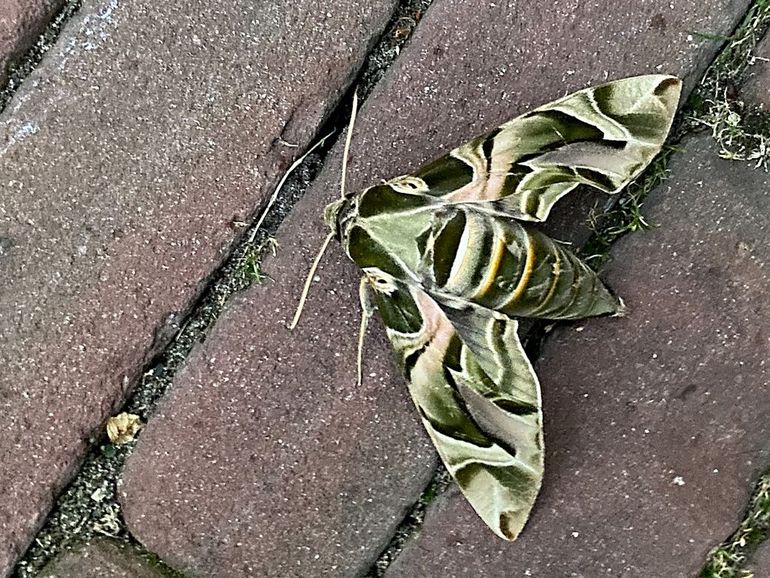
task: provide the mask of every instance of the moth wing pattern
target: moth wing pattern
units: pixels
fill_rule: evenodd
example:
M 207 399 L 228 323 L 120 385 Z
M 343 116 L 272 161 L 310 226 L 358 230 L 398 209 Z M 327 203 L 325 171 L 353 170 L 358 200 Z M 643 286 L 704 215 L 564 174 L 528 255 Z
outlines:
M 555 202 L 581 184 L 612 194 L 619 191 L 640 174 L 659 152 L 671 127 L 681 91 L 681 81 L 676 77 L 664 75 L 646 75 L 622 79 L 581 90 L 528 112 L 456 148 L 410 175 L 395 178 L 387 183 L 396 189 L 436 197 L 445 203 L 485 203 L 489 209 L 525 221 L 545 222 Z
M 642 172 L 660 150 L 671 127 L 681 91 L 681 81 L 673 76 L 647 75 L 618 80 L 573 93 L 520 116 L 461 146 L 412 173 L 342 198 L 326 207 L 325 219 L 351 259 L 364 271 L 364 289 L 368 288 L 405 373 L 411 397 L 442 460 L 477 513 L 498 536 L 512 541 L 522 531 L 543 481 L 544 457 L 540 385 L 518 338 L 516 317 L 543 319 L 577 319 L 597 315 L 623 313 L 623 304 L 588 266 L 566 248 L 537 230 L 532 223 L 545 221 L 556 201 L 582 184 L 613 195 Z
M 508 540 L 514 540 L 524 527 L 542 484 L 544 453 L 539 382 L 518 340 L 516 320 L 478 306 L 455 303 L 440 304 L 419 287 L 397 281 L 380 271 L 370 270 L 368 274 L 374 291 L 374 299 L 394 348 L 407 376 L 409 390 L 423 423 L 443 462 L 476 512 L 497 535 Z

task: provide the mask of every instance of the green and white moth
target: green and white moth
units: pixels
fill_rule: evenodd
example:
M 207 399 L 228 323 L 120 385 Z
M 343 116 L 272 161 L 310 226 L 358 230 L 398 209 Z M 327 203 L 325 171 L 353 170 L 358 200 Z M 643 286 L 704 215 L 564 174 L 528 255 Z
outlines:
M 545 467 L 539 381 L 518 340 L 516 317 L 563 320 L 622 313 L 622 303 L 579 258 L 532 226 L 546 220 L 554 203 L 581 184 L 612 194 L 619 192 L 651 162 L 668 136 L 682 86 L 675 76 L 647 75 L 619 80 L 583 90 L 528 112 L 459 147 L 416 171 L 337 200 L 326 207 L 325 221 L 344 250 L 363 271 L 361 294 L 365 317 L 378 310 L 407 379 L 410 392 L 425 427 L 445 465 L 476 512 L 497 535 L 511 541 L 522 531 L 540 488 Z

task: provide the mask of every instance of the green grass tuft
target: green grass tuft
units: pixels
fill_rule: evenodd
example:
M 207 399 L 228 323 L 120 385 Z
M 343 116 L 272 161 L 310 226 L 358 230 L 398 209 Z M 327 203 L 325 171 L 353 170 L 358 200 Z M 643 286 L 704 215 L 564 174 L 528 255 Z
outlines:
M 707 71 L 704 77 L 688 101 L 689 114 L 688 121 L 693 124 L 708 127 L 720 148 L 720 156 L 726 159 L 751 162 L 767 170 L 770 159 L 770 112 L 764 111 L 739 99 L 737 88 L 746 80 L 747 72 L 756 61 L 754 49 L 770 25 L 770 0 L 757 0 L 752 6 L 738 29 L 727 39 L 724 47 Z
M 237 258 L 237 264 L 235 270 L 236 275 L 246 286 L 255 283 L 259 284 L 265 281 L 268 277 L 261 268 L 262 259 L 269 249 L 275 256 L 278 244 L 275 238 L 271 237 L 267 237 L 265 241 L 257 246 L 251 245 L 246 246 L 242 255 Z
M 710 553 L 708 561 L 699 578 L 753 578 L 753 572 L 741 569 L 758 545 L 766 539 L 770 530 L 770 469 L 759 480 L 745 516 L 738 528 L 727 540 L 718 546 Z
M 651 191 L 661 185 L 668 177 L 667 167 L 671 154 L 678 150 L 675 146 L 667 145 L 640 177 L 625 189 L 610 208 L 602 211 L 598 207 L 594 207 L 589 215 L 589 227 L 593 234 L 580 251 L 584 261 L 596 271 L 609 259 L 609 250 L 616 240 L 629 233 L 651 229 L 655 226 L 648 222 L 642 212 L 644 200 Z

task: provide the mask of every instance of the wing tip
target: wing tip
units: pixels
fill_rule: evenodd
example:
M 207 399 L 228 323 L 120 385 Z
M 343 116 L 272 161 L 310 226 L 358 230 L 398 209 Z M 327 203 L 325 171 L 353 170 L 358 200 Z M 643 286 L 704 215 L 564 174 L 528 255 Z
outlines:
M 675 76 L 665 75 L 661 75 L 658 83 L 653 92 L 663 103 L 667 110 L 675 111 L 681 98 L 682 84 L 682 80 Z
M 514 541 L 519 537 L 525 526 L 529 517 L 529 512 L 523 515 L 521 511 L 505 511 L 500 513 L 498 527 L 499 532 L 495 532 L 506 541 Z

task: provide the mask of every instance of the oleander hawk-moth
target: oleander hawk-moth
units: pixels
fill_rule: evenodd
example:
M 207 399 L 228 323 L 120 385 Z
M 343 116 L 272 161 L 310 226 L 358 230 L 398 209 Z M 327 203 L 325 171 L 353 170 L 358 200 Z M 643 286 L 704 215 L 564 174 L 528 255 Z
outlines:
M 612 194 L 621 190 L 652 161 L 668 136 L 682 85 L 675 76 L 649 75 L 619 80 L 576 92 L 522 115 L 461 146 L 414 172 L 344 197 L 327 206 L 324 218 L 350 258 L 363 270 L 362 305 L 378 311 L 408 381 L 408 389 L 439 456 L 476 512 L 498 536 L 512 541 L 522 531 L 541 485 L 545 466 L 539 381 L 519 342 L 516 317 L 567 320 L 622 312 L 623 304 L 571 250 L 535 229 L 532 224 L 545 221 L 554 203 L 581 184 Z

